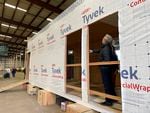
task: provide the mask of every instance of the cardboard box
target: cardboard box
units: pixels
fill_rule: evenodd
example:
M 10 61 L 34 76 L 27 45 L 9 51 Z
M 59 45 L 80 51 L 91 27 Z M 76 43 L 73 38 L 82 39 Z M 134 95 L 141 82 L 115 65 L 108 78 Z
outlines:
M 28 84 L 23 84 L 22 87 L 24 90 L 28 90 L 27 89 Z
M 47 96 L 48 97 L 48 101 L 47 99 L 48 102 L 48 105 L 56 104 L 56 95 L 52 93 L 49 92 Z
M 87 112 L 91 111 L 91 109 L 86 107 L 79 104 L 71 104 L 67 105 L 67 112 L 65 113 L 89 113 Z
M 37 99 L 39 104 L 42 105 L 42 90 L 38 90 L 38 99 Z
M 37 94 L 38 88 L 30 84 L 28 84 L 27 87 L 27 92 L 30 96 L 31 95 Z
M 43 106 L 51 105 L 56 103 L 56 96 L 53 94 L 47 91 L 43 90 L 39 90 L 38 93 L 38 103 Z

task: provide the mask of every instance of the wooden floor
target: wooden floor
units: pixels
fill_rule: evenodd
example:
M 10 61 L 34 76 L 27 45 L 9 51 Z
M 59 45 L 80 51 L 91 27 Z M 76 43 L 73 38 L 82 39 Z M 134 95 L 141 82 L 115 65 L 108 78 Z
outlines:
M 15 78 L 12 78 L 12 76 L 8 79 L 4 79 L 1 74 L 0 78 L 0 88 L 3 87 L 8 86 L 10 84 L 15 83 L 24 79 L 24 74 L 22 72 L 18 72 L 17 71 L 16 76 Z
M 91 91 L 92 93 L 89 97 L 91 103 L 97 106 L 101 103 L 105 101 L 104 97 L 100 96 L 99 95 L 100 91 L 102 91 L 102 87 L 104 86 L 100 85 L 99 86 L 97 85 L 91 85 L 92 87 L 91 86 Z M 81 87 L 79 82 L 73 81 L 74 82 L 70 81 L 69 81 L 67 85 L 67 90 L 68 92 L 66 93 L 76 96 L 81 97 Z M 113 105 L 113 106 L 107 108 L 110 109 L 116 110 L 120 112 L 122 111 L 122 107 L 120 99 L 121 92 L 119 87 L 117 87 L 116 90 L 117 97 L 115 97 L 114 96 L 115 100 L 117 98 L 117 100 Z M 106 106 L 105 107 L 106 109 Z

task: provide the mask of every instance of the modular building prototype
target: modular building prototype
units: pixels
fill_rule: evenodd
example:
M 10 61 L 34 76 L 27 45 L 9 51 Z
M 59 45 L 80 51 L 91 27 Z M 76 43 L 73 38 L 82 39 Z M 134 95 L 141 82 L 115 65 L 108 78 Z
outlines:
M 28 40 L 27 59 L 28 59 L 27 68 L 29 72 L 29 81 L 31 84 L 52 92 L 56 94 L 64 97 L 100 112 L 105 113 L 115 113 L 119 112 L 128 113 L 150 113 L 150 24 L 150 0 L 78 0 L 61 14 L 51 23 L 44 28 L 36 35 L 32 38 Z M 90 89 L 91 87 L 90 83 L 93 79 L 90 75 L 97 71 L 91 72 L 92 66 L 105 65 L 113 65 L 116 64 L 120 64 L 120 79 L 121 95 L 117 96 L 105 95 L 105 93 L 97 93 L 103 97 L 109 97 L 117 100 L 122 103 L 122 109 L 114 109 L 111 107 L 105 107 L 93 101 L 91 95 L 94 91 Z M 107 33 L 112 35 L 115 39 L 119 39 L 120 47 L 120 63 L 118 61 L 108 62 L 92 62 L 91 57 L 89 50 L 96 47 L 97 42 L 99 46 L 100 39 L 96 37 L 102 37 Z M 79 87 L 74 87 L 67 84 L 69 78 L 73 78 L 72 74 L 79 77 L 80 83 Z M 80 96 L 72 95 L 67 88 L 74 89 L 78 92 L 80 92 Z M 79 68 L 77 69 L 68 69 L 70 68 Z M 69 59 L 76 59 L 74 60 L 67 60 Z M 71 54 L 75 55 L 70 57 Z

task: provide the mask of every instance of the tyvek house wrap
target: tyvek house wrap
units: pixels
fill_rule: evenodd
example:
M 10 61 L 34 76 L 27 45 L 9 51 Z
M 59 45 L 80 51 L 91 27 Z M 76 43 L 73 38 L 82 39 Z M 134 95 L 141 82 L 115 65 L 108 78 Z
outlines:
M 64 74 L 65 70 L 64 66 L 65 66 L 64 60 L 65 58 L 65 41 L 66 35 L 82 28 L 86 25 L 88 25 L 108 15 L 119 11 L 119 33 L 121 53 L 121 72 L 122 80 L 121 78 L 122 90 L 123 113 L 150 113 L 149 104 L 150 106 L 150 84 L 149 80 L 150 76 L 150 66 L 149 57 L 150 51 L 149 47 L 150 41 L 150 25 L 149 27 L 150 19 L 150 0 L 95 0 L 93 3 L 93 0 L 81 0 L 81 4 L 77 7 L 74 8 L 74 4 L 71 8 L 56 19 L 55 19 L 53 23 L 49 25 L 44 29 L 40 32 L 37 35 L 33 40 L 28 42 L 28 49 L 31 53 L 30 70 L 29 80 L 31 84 L 35 85 L 42 88 L 63 96 L 67 98 L 70 98 L 65 92 L 65 78 Z M 105 109 L 105 110 L 90 103 L 86 102 L 85 103 L 81 100 L 77 100 L 76 98 L 71 98 L 74 101 L 84 103 L 84 105 L 87 104 L 96 110 L 107 113 L 110 113 L 110 111 Z M 81 94 L 84 94 L 84 98 L 88 99 L 88 96 L 86 90 Z M 90 9 L 89 11 L 84 14 L 83 13 L 85 10 Z M 84 83 L 87 83 L 82 81 L 82 87 Z M 84 35 L 88 32 L 85 30 Z M 100 12 L 102 13 L 95 13 Z
M 122 94 L 122 99 L 123 113 L 150 113 L 150 1 L 148 0 L 125 0 L 124 2 L 128 5 L 120 11 L 119 14 L 119 24 L 120 28 L 119 28 L 121 55 L 121 74 L 122 80 L 121 78 Z

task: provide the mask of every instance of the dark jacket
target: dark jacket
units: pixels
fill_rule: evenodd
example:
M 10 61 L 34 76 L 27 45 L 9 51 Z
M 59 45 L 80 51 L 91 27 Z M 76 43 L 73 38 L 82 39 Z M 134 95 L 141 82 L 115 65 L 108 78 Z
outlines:
M 112 45 L 106 44 L 108 45 L 103 45 L 101 46 L 100 57 L 100 61 L 114 61 L 118 60 L 117 55 L 116 55 L 114 47 L 110 46 Z
M 117 61 L 118 59 L 116 54 L 115 51 L 114 47 L 109 44 L 105 45 L 102 45 L 99 50 L 93 50 L 94 53 L 99 53 L 99 61 L 103 62 L 104 61 Z M 106 65 L 104 66 L 100 66 L 103 67 L 111 67 L 113 66 Z
M 14 67 L 12 70 L 12 73 L 16 74 L 14 73 L 16 73 L 16 69 Z

